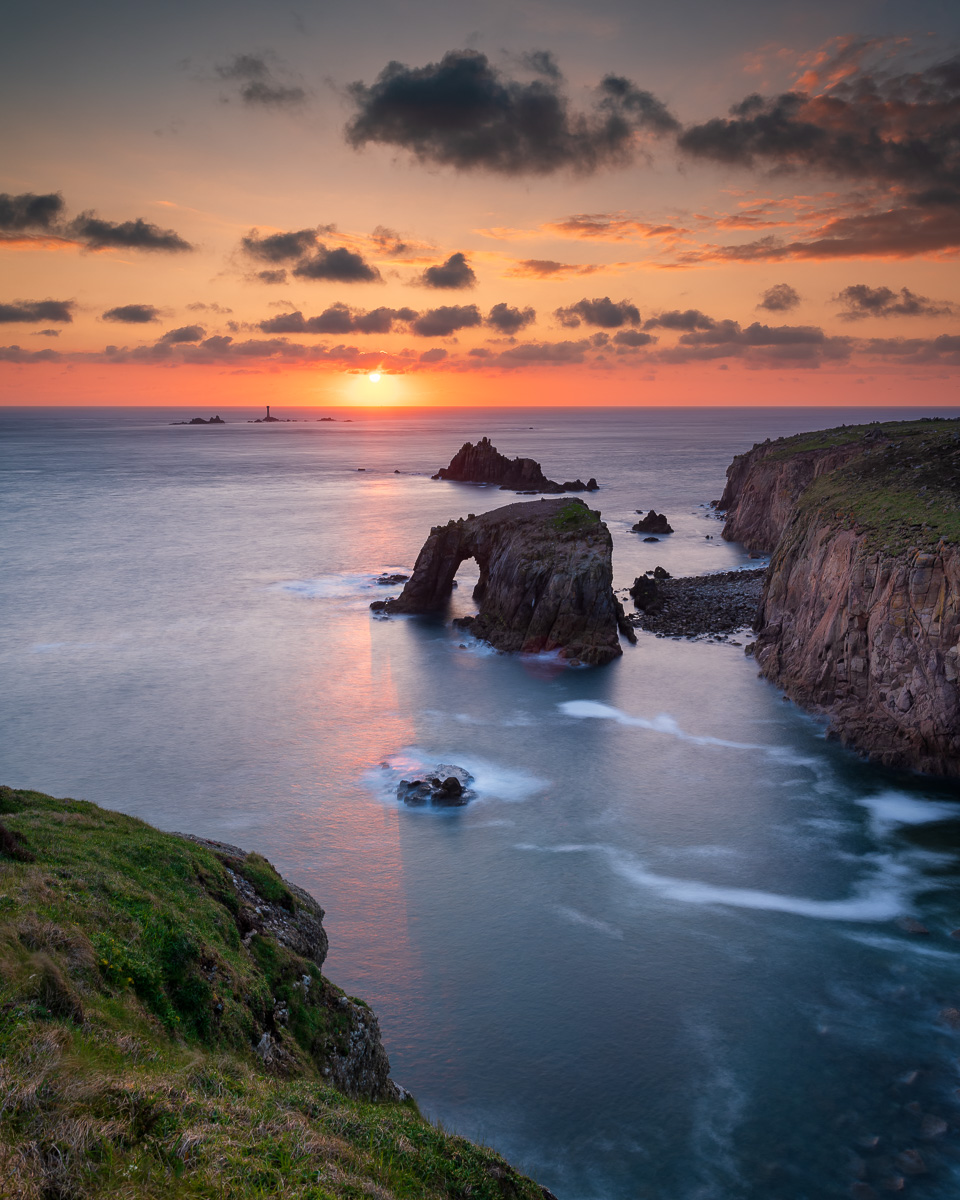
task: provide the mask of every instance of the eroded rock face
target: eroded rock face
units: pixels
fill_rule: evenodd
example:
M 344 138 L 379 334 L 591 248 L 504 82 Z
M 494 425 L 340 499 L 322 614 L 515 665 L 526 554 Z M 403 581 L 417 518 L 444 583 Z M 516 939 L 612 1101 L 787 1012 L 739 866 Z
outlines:
M 413 573 L 399 597 L 378 606 L 395 613 L 435 613 L 445 609 L 459 564 L 473 557 L 480 567 L 480 579 L 473 593 L 481 608 L 477 616 L 466 621 L 469 632 L 502 650 L 535 653 L 558 650 L 563 657 L 592 665 L 607 663 L 622 653 L 618 636 L 618 625 L 632 641 L 635 637 L 612 590 L 612 538 L 598 515 L 577 498 L 519 503 L 433 528 L 419 555 Z
M 531 458 L 516 458 L 512 460 L 499 453 L 488 438 L 483 437 L 475 444 L 465 443 L 453 458 L 448 467 L 440 469 L 433 478 L 454 481 L 498 484 L 504 490 L 552 493 L 591 491 L 599 489 L 597 482 L 593 477 L 585 484 L 579 479 L 561 484 L 546 478 L 539 463 Z
M 650 509 L 645 516 L 642 516 L 640 521 L 632 526 L 633 531 L 654 534 L 669 534 L 674 532 L 665 514 L 658 514 L 654 509 Z M 636 511 L 640 513 L 641 509 Z
M 960 694 L 957 686 L 960 633 L 960 556 L 956 547 L 942 544 L 934 553 L 914 549 L 898 556 L 871 549 L 855 530 L 838 530 L 830 518 L 798 520 L 775 552 L 760 608 L 755 656 L 762 672 L 799 702 L 830 715 L 832 728 L 842 741 L 886 766 L 911 768 L 941 776 L 960 777 Z

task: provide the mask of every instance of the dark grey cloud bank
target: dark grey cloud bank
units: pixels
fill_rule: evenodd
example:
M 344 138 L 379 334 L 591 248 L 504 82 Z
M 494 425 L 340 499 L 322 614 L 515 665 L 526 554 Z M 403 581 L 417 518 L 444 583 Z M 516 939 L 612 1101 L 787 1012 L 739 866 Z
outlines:
M 875 317 L 910 316 L 946 316 L 955 314 L 958 310 L 956 305 L 947 301 L 935 301 L 915 293 L 903 286 L 898 293 L 886 286 L 874 287 L 864 284 L 850 285 L 840 292 L 836 300 L 845 306 L 838 316 L 847 321 Z
M 606 329 L 618 328 L 624 325 L 639 325 L 641 320 L 639 310 L 628 300 L 614 302 L 608 297 L 591 299 L 584 298 L 574 304 L 556 309 L 554 315 L 561 325 L 567 328 L 576 328 L 582 323 Z
M 0 197 L 0 238 L 29 237 L 40 241 L 51 236 L 96 250 L 112 248 L 179 253 L 194 250 L 193 246 L 174 231 L 162 228 L 141 218 L 117 222 L 101 219 L 94 211 L 84 211 L 69 222 L 64 219 L 65 203 L 60 193 L 38 194 L 32 193 L 12 194 L 2 193 Z
M 144 324 L 156 321 L 159 317 L 159 310 L 151 304 L 131 304 L 114 307 L 102 313 L 102 319 L 110 321 L 131 324 Z
M 350 333 L 383 334 L 391 332 L 397 323 L 409 323 L 417 318 L 418 313 L 410 308 L 395 309 L 383 306 L 367 311 L 353 309 L 342 303 L 335 303 L 317 316 L 306 319 L 300 311 L 282 314 L 260 322 L 258 328 L 265 333 L 290 334 L 309 333 L 342 335 Z
M 476 274 L 467 261 L 463 252 L 455 252 L 444 263 L 428 267 L 424 270 L 420 278 L 420 283 L 424 286 L 440 289 L 466 289 L 474 287 L 477 282 Z
M 524 65 L 535 77 L 526 81 L 510 78 L 477 51 L 463 50 L 447 52 L 440 61 L 415 69 L 395 61 L 389 63 L 371 86 L 357 81 L 346 90 L 357 111 L 345 130 L 348 142 L 357 149 L 371 142 L 406 149 L 422 162 L 449 166 L 462 170 L 484 170 L 506 175 L 547 175 L 565 169 L 586 175 L 606 166 L 623 165 L 635 159 L 637 133 L 657 136 L 676 132 L 680 125 L 663 103 L 622 76 L 606 75 L 595 90 L 591 107 L 585 111 L 574 110 L 563 86 L 562 77 L 551 55 L 541 51 L 526 56 Z
M 266 283 L 282 283 L 286 281 L 288 268 L 294 277 L 309 280 L 351 283 L 383 281 L 380 272 L 359 253 L 342 246 L 330 248 L 320 239 L 320 235 L 334 232 L 332 225 L 285 232 L 261 237 L 256 228 L 241 239 L 241 249 L 251 259 L 276 265 L 257 273 L 257 278 Z
M 69 323 L 73 321 L 72 311 L 75 306 L 73 301 L 48 300 L 39 301 L 18 301 L 0 304 L 0 323 L 42 323 L 52 322 Z

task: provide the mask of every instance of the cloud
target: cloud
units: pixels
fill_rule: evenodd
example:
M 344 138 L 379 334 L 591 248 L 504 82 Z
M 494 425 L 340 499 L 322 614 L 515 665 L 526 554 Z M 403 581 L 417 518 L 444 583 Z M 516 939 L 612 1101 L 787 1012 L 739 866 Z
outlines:
M 480 326 L 482 319 L 476 304 L 466 306 L 443 306 L 423 312 L 411 325 L 412 331 L 419 336 L 430 337 L 448 336 L 460 329 Z
M 80 214 L 69 224 L 68 229 L 71 234 L 92 249 L 116 248 L 165 252 L 183 252 L 190 251 L 195 248 L 172 230 L 165 230 L 140 218 L 121 222 L 112 222 L 101 219 L 91 210 Z
M 956 314 L 957 306 L 950 302 L 933 300 L 916 294 L 904 286 L 899 293 L 885 286 L 873 288 L 865 284 L 849 285 L 841 291 L 836 299 L 846 307 L 839 315 L 844 320 L 850 321 L 873 317 L 908 316 L 943 316 Z
M 556 309 L 554 315 L 562 326 L 573 329 L 583 323 L 604 328 L 618 328 L 626 324 L 633 325 L 640 325 L 640 313 L 632 303 L 626 300 L 613 303 L 608 296 L 591 300 L 585 298 L 572 305 Z
M 130 304 L 115 307 L 106 311 L 102 314 L 102 319 L 110 321 L 132 324 L 144 324 L 159 320 L 159 310 L 151 304 Z
M 203 327 L 199 325 L 190 325 L 170 330 L 159 339 L 159 343 L 165 345 L 175 345 L 185 343 L 194 343 L 202 340 L 205 332 Z
M 439 289 L 466 289 L 474 287 L 478 279 L 462 252 L 455 252 L 443 264 L 430 266 L 423 271 L 419 281 L 424 286 Z
M 685 129 L 678 138 L 679 149 L 689 156 L 741 167 L 764 167 L 782 171 L 816 172 L 847 179 L 897 185 L 917 193 L 938 189 L 952 190 L 960 201 L 960 141 L 956 133 L 960 112 L 960 58 L 951 58 L 917 71 L 896 73 L 885 70 L 868 70 L 857 63 L 841 72 L 822 72 L 803 81 L 808 87 L 820 87 L 819 91 L 799 89 L 767 97 L 753 93 L 732 107 L 729 117 L 712 119 Z
M 586 353 L 592 346 L 588 338 L 577 341 L 568 341 L 541 343 L 525 343 L 499 353 L 496 361 L 502 365 L 510 367 L 518 367 L 531 364 L 556 364 L 560 365 L 582 363 Z
M 634 330 L 622 330 L 614 335 L 613 341 L 616 345 L 628 347 L 635 349 L 656 342 L 657 338 L 647 333 Z
M 60 193 L 38 194 L 28 192 L 16 195 L 0 192 L 0 231 L 9 232 L 17 232 L 33 230 L 42 230 L 47 231 L 53 229 L 62 216 L 64 208 L 64 201 Z
M 292 274 L 298 278 L 346 283 L 380 281 L 380 272 L 365 260 L 362 255 L 343 246 L 330 249 L 319 238 L 319 234 L 332 232 L 333 226 L 321 226 L 316 229 L 304 229 L 260 236 L 258 229 L 253 229 L 241 239 L 241 250 L 255 260 L 274 264 L 291 263 Z M 266 283 L 281 283 L 287 281 L 284 269 L 275 267 L 257 273 L 257 278 Z
M 687 231 L 671 224 L 644 222 L 621 213 L 581 213 L 556 221 L 546 223 L 542 228 L 544 233 L 576 239 L 618 242 L 656 238 L 675 240 Z
M 72 311 L 75 306 L 74 301 L 43 300 L 45 301 L 17 301 L 7 304 L 0 304 L 0 323 L 32 323 L 49 322 L 72 323 Z
M 638 134 L 663 135 L 679 129 L 678 123 L 661 102 L 623 77 L 607 75 L 595 90 L 593 107 L 587 112 L 572 111 L 554 60 L 543 52 L 534 52 L 525 65 L 533 65 L 538 77 L 527 83 L 508 78 L 480 52 L 465 50 L 447 52 L 440 62 L 414 69 L 392 60 L 370 86 L 358 81 L 347 89 L 357 111 L 345 130 L 347 142 L 357 149 L 371 142 L 407 149 L 420 162 L 512 176 L 546 175 L 566 169 L 585 176 L 607 166 L 623 165 L 636 160 Z
M 204 302 L 195 302 L 187 305 L 188 311 L 208 311 L 220 315 L 229 315 L 233 313 L 232 308 L 222 306 L 215 302 L 206 303 Z
M 511 307 L 502 302 L 492 307 L 486 319 L 486 324 L 491 327 L 506 335 L 513 335 L 536 320 L 536 312 L 531 306 L 522 310 L 516 307 Z
M 262 55 L 246 54 L 237 54 L 230 63 L 216 66 L 216 73 L 221 79 L 239 83 L 238 94 L 243 102 L 251 107 L 280 108 L 296 108 L 306 100 L 307 92 L 301 87 L 288 84 L 277 78 L 273 69 Z
M 764 291 L 756 307 L 773 312 L 782 312 L 791 310 L 800 304 L 801 299 L 796 290 L 786 283 L 780 283 L 772 286 Z
M 417 319 L 417 312 L 409 308 L 397 309 L 382 307 L 367 311 L 354 309 L 338 301 L 316 317 L 304 318 L 300 311 L 286 313 L 261 321 L 257 327 L 264 333 L 302 333 L 343 334 L 350 333 L 383 334 L 391 332 L 395 323 L 408 323 Z
M 419 361 L 427 364 L 441 361 L 448 357 L 448 351 L 439 347 L 435 347 L 420 354 Z
M 61 332 L 60 330 L 54 329 L 43 329 L 45 330 L 33 331 L 31 332 L 31 336 L 53 337 L 59 337 Z
M 44 362 L 55 362 L 60 360 L 61 356 L 59 352 L 49 349 L 34 351 L 23 350 L 17 345 L 10 346 L 0 346 L 0 362 L 7 362 L 21 364 L 28 363 L 32 364 Z
M 810 326 L 769 326 L 755 322 L 743 330 L 737 322 L 730 319 L 711 323 L 710 329 L 682 334 L 679 341 L 682 345 L 721 345 L 726 344 L 750 346 L 799 345 L 822 344 L 827 340 L 821 328 Z
M 573 276 L 590 275 L 602 269 L 596 264 L 568 264 L 553 260 L 534 259 L 518 260 L 507 273 L 510 277 L 523 278 L 565 278 Z
M 644 324 L 644 329 L 659 328 L 687 332 L 712 329 L 717 325 L 715 321 L 698 310 L 693 309 L 682 310 L 674 310 L 663 312 L 654 317 L 647 320 Z

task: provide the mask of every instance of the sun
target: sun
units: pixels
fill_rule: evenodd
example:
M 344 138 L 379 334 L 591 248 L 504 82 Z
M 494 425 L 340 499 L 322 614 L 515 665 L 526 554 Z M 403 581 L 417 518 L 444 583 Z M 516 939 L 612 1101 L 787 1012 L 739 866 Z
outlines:
M 381 378 L 381 374 L 375 370 L 368 375 L 368 379 L 372 382 L 377 383 Z

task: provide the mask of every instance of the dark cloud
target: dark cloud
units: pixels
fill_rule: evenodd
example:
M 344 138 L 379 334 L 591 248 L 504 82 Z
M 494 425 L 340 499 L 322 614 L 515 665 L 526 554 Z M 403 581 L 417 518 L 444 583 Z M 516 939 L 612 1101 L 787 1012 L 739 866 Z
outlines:
M 467 352 L 469 356 L 484 359 L 492 357 L 492 351 L 484 347 L 475 347 L 477 348 L 472 348 Z
M 528 83 L 507 78 L 480 52 L 464 50 L 447 52 L 440 62 L 413 69 L 393 60 L 370 86 L 357 81 L 347 90 L 358 111 L 345 130 L 348 142 L 357 149 L 371 142 L 405 148 L 422 162 L 450 166 L 459 170 L 485 170 L 506 175 L 547 175 L 566 168 L 584 176 L 606 166 L 627 164 L 637 157 L 636 133 L 662 135 L 679 129 L 678 123 L 661 102 L 623 77 L 607 75 L 596 89 L 593 107 L 587 112 L 572 111 L 554 60 L 544 52 L 535 52 L 525 62 L 539 77 Z
M 709 330 L 715 327 L 716 322 L 698 310 L 688 309 L 683 311 L 673 310 L 660 313 L 656 317 L 648 319 L 644 324 L 644 329 L 659 328 L 684 332 L 692 332 L 698 330 Z
M 140 218 L 123 222 L 111 222 L 98 218 L 94 212 L 84 212 L 74 219 L 68 227 L 70 233 L 92 249 L 115 248 L 167 252 L 181 252 L 190 251 L 195 248 L 172 230 L 165 230 Z
M 202 326 L 192 325 L 170 330 L 159 339 L 159 343 L 163 345 L 172 345 L 199 342 L 204 336 L 205 331 Z
M 285 269 L 268 269 L 262 270 L 256 273 L 256 278 L 267 285 L 284 284 L 287 280 L 287 273 Z
M 791 310 L 800 304 L 801 298 L 795 289 L 786 283 L 780 283 L 765 290 L 762 295 L 756 307 L 773 312 L 782 312 Z
M 423 272 L 419 282 L 428 287 L 439 289 L 466 289 L 474 287 L 478 279 L 462 252 L 455 252 L 443 264 L 427 267 Z
M 616 345 L 629 347 L 635 349 L 655 342 L 657 339 L 650 334 L 634 330 L 622 330 L 614 336 L 613 340 Z
M 34 351 L 23 350 L 17 345 L 10 346 L 0 346 L 0 361 L 14 363 L 26 363 L 57 362 L 61 357 L 59 352 L 49 349 Z
M 112 321 L 133 324 L 143 324 L 155 321 L 159 318 L 159 310 L 154 306 L 147 304 L 131 304 L 115 307 L 106 311 L 102 315 L 102 319 Z
M 614 302 L 608 297 L 589 299 L 585 298 L 572 305 L 556 309 L 554 315 L 562 326 L 573 329 L 583 323 L 609 329 L 622 327 L 624 325 L 640 325 L 640 314 L 636 306 L 626 300 Z
M 206 303 L 204 302 L 194 302 L 186 306 L 189 311 L 207 311 L 212 312 L 218 315 L 230 315 L 233 311 L 231 308 L 222 306 L 215 302 Z
M 486 319 L 486 324 L 491 327 L 506 335 L 512 335 L 536 320 L 536 311 L 530 307 L 523 309 L 509 306 L 502 301 L 492 307 Z
M 509 273 L 511 276 L 525 278 L 560 278 L 568 276 L 594 274 L 601 268 L 594 264 L 569 264 L 553 260 L 528 259 L 518 260 Z
M 546 343 L 524 343 L 498 353 L 497 362 L 505 366 L 517 367 L 526 365 L 543 363 L 564 365 L 583 362 L 586 351 L 590 349 L 589 339 L 583 339 L 575 342 L 569 341 Z
M 344 283 L 381 281 L 380 272 L 372 266 L 358 253 L 341 246 L 331 250 L 320 244 L 312 257 L 301 260 L 293 269 L 293 273 L 296 277 L 314 280 L 323 280 Z
M 443 306 L 423 312 L 411 325 L 412 331 L 419 336 L 430 337 L 448 336 L 460 329 L 479 326 L 482 320 L 480 312 L 476 305 Z
M 826 339 L 821 328 L 809 326 L 769 326 L 755 322 L 743 330 L 737 321 L 723 320 L 713 323 L 709 329 L 682 334 L 678 343 L 685 345 L 701 345 L 784 346 L 823 344 Z
M 250 54 L 237 54 L 230 63 L 217 66 L 215 70 L 221 79 L 238 83 L 239 96 L 245 104 L 270 108 L 291 108 L 299 106 L 305 101 L 307 92 L 301 87 L 288 84 L 277 78 L 274 70 L 263 56 Z
M 435 347 L 420 354 L 419 361 L 423 363 L 432 363 L 441 361 L 448 357 L 448 351 L 439 347 Z
M 353 309 L 342 303 L 335 303 L 317 317 L 305 318 L 300 311 L 282 314 L 260 322 L 258 328 L 265 333 L 305 333 L 338 334 L 354 333 L 383 334 L 391 332 L 395 323 L 409 323 L 417 318 L 417 312 L 408 308 L 397 309 L 382 307 L 367 311 Z
M 303 257 L 318 246 L 318 237 L 316 229 L 305 229 L 269 235 L 265 237 L 260 236 L 258 230 L 254 229 L 241 239 L 241 247 L 250 256 L 263 262 L 278 263 L 297 260 Z
M 520 57 L 522 65 L 534 73 L 550 79 L 559 81 L 563 78 L 562 73 L 551 52 L 542 50 L 537 50 L 523 53 Z
M 62 197 L 59 193 L 43 194 L 25 193 L 16 195 L 3 193 L 0 196 L 0 231 L 10 232 L 51 230 L 61 218 L 65 205 Z
M 45 330 L 32 331 L 31 336 L 54 337 L 59 337 L 61 332 L 60 330 L 52 329 L 43 329 Z
M 848 321 L 874 317 L 907 316 L 940 316 L 953 315 L 957 310 L 957 306 L 949 302 L 932 300 L 914 293 L 904 286 L 897 292 L 885 286 L 873 288 L 865 284 L 846 286 L 839 294 L 836 300 L 846 306 L 839 316 Z
M 45 301 L 18 301 L 8 304 L 0 304 L 0 323 L 30 323 L 51 322 L 72 323 L 72 311 L 75 306 L 74 301 L 43 300 Z
M 854 68 L 820 92 L 797 90 L 768 98 L 754 93 L 732 107 L 728 118 L 715 118 L 684 130 L 678 138 L 679 149 L 688 155 L 736 166 L 819 172 L 842 178 L 893 184 L 913 192 L 917 204 L 958 203 L 960 191 L 960 58 L 953 58 L 910 73 Z

